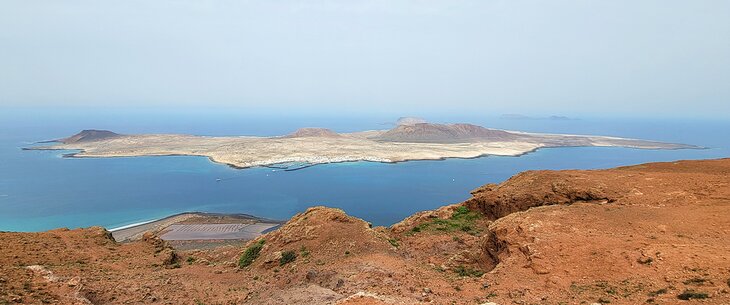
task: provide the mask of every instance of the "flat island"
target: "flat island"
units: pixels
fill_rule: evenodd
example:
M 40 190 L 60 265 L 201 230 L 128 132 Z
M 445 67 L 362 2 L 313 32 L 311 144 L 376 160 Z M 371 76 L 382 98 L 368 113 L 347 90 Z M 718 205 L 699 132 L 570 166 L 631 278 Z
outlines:
M 700 148 L 690 145 L 603 136 L 529 133 L 494 129 L 468 124 L 436 124 L 415 120 L 403 119 L 391 130 L 374 130 L 350 133 L 339 133 L 323 128 L 302 128 L 288 135 L 272 137 L 236 136 L 217 137 L 174 134 L 147 134 L 125 135 L 103 130 L 85 130 L 71 137 L 52 141 L 54 145 L 26 148 L 38 150 L 79 150 L 68 157 L 118 157 L 182 155 L 207 157 L 214 162 L 226 164 L 238 168 L 245 168 L 261 166 L 279 166 L 285 169 L 290 168 L 292 164 L 307 165 L 341 162 L 368 161 L 389 163 L 413 160 L 438 160 L 448 158 L 473 158 L 490 155 L 501 156 L 518 156 L 541 148 L 577 146 L 625 147 L 641 149 L 673 149 Z

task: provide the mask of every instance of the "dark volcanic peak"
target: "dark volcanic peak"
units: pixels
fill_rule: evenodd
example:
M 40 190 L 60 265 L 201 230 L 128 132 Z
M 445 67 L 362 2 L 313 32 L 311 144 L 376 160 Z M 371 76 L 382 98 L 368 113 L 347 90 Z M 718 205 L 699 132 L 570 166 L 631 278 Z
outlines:
M 107 139 L 121 136 L 121 135 L 110 131 L 104 130 L 84 130 L 72 136 L 57 141 L 66 144 L 78 143 L 85 142 L 89 142 Z
M 451 143 L 466 142 L 484 140 L 496 141 L 505 140 L 513 140 L 522 136 L 521 135 L 499 130 L 490 129 L 476 125 L 468 124 L 442 124 L 419 123 L 411 125 L 400 125 L 384 133 L 375 139 L 380 140 L 394 142 L 440 143 Z
M 284 137 L 290 138 L 307 137 L 341 137 L 341 135 L 329 129 L 323 128 L 301 128 Z

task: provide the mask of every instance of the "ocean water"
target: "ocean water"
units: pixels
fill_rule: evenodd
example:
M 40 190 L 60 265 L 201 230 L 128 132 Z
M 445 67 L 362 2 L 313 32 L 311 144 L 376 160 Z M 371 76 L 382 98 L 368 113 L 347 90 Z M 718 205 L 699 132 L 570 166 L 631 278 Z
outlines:
M 88 128 L 108 129 L 123 133 L 170 132 L 210 135 L 279 135 L 304 126 L 329 127 L 341 132 L 369 129 L 385 129 L 393 118 L 328 118 L 281 116 L 254 117 L 223 112 L 183 113 L 105 111 L 107 112 L 14 110 L 0 113 L 0 231 L 38 231 L 61 227 L 73 228 L 99 225 L 111 228 L 154 219 L 185 211 L 234 212 L 284 220 L 312 206 L 323 205 L 341 208 L 376 225 L 390 225 L 415 212 L 461 201 L 469 197 L 469 191 L 486 183 L 500 182 L 521 171 L 537 169 L 596 169 L 649 162 L 730 157 L 730 122 L 691 120 L 590 119 L 558 121 L 544 120 L 505 120 L 496 118 L 458 117 L 435 119 L 449 122 L 464 121 L 491 127 L 527 131 L 622 136 L 684 143 L 708 147 L 701 150 L 641 150 L 621 148 L 564 148 L 544 149 L 519 157 L 491 157 L 437 161 L 418 161 L 390 164 L 363 162 L 320 165 L 297 171 L 285 172 L 262 168 L 239 170 L 198 157 L 157 157 L 78 159 L 61 158 L 62 151 L 21 151 L 36 141 L 60 138 Z

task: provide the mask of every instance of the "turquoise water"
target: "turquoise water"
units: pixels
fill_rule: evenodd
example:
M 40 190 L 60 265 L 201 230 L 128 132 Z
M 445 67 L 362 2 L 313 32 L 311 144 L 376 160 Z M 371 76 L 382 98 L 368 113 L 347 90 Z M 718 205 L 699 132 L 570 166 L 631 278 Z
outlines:
M 468 160 L 422 161 L 388 164 L 362 162 L 320 165 L 293 172 L 274 171 L 264 168 L 238 170 L 198 157 L 151 157 L 95 159 L 63 159 L 61 151 L 22 151 L 30 142 L 67 136 L 85 128 L 104 128 L 122 132 L 175 132 L 214 135 L 250 134 L 272 135 L 285 133 L 301 126 L 325 126 L 340 131 L 386 128 L 383 118 L 321 119 L 265 118 L 254 119 L 217 113 L 207 115 L 179 114 L 160 122 L 155 115 L 102 114 L 89 117 L 77 114 L 18 112 L 0 116 L 0 231 L 38 231 L 61 227 L 80 227 L 99 225 L 111 228 L 187 211 L 236 212 L 277 219 L 285 219 L 314 205 L 339 207 L 376 225 L 389 225 L 415 212 L 461 201 L 469 197 L 469 191 L 485 183 L 499 182 L 521 171 L 533 169 L 591 169 L 658 161 L 728 157 L 730 153 L 730 142 L 725 135 L 730 129 L 730 124 L 722 122 L 660 121 L 628 120 L 526 121 L 459 119 L 492 127 L 532 131 L 596 134 L 645 138 L 706 146 L 704 150 L 655 151 L 618 148 L 568 148 L 546 149 L 520 157 L 488 157 Z

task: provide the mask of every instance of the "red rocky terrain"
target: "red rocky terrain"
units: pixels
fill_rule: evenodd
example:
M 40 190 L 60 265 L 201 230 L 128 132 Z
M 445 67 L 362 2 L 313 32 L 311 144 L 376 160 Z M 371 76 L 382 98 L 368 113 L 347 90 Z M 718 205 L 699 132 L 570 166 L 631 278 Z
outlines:
M 243 246 L 229 245 L 207 250 L 175 250 L 150 233 L 141 241 L 117 244 L 104 229 L 55 230 L 41 233 L 0 233 L 0 304 L 420 304 L 730 304 L 730 159 L 647 164 L 606 170 L 532 171 L 521 173 L 500 184 L 488 184 L 472 192 L 473 197 L 462 203 L 418 213 L 389 228 L 376 227 L 333 208 L 315 207 L 290 219 L 284 226 Z

